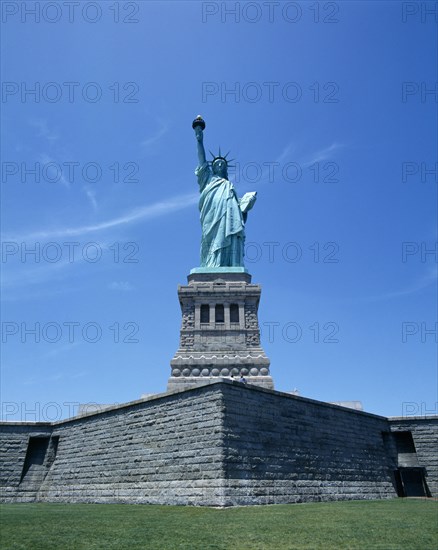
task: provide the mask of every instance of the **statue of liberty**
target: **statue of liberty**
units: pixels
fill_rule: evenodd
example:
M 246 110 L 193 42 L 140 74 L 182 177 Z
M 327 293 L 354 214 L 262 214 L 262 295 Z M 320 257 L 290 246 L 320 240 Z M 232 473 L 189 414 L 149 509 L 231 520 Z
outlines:
M 244 267 L 244 256 L 245 224 L 247 217 L 247 213 L 254 205 L 256 198 L 256 192 L 246 194 L 239 200 L 233 185 L 228 178 L 228 165 L 227 154 L 222 156 L 220 149 L 217 156 L 211 153 L 213 158 L 211 162 L 207 162 L 203 142 L 204 121 L 199 115 L 193 122 L 197 143 L 199 164 L 195 172 L 198 179 L 200 193 L 199 206 L 202 230 L 201 251 L 201 267 Z

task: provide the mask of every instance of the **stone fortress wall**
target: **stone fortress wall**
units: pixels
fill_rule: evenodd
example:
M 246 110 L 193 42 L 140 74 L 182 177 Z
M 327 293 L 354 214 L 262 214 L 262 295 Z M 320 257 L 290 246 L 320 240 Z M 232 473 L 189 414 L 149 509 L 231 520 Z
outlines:
M 325 500 L 390 498 L 418 486 L 419 472 L 429 494 L 437 497 L 437 474 L 436 445 L 438 417 L 393 420 L 367 413 L 228 380 L 219 379 L 191 389 L 167 393 L 122 405 L 100 412 L 53 423 L 0 423 L 1 453 L 0 497 L 3 502 L 113 502 L 221 506 L 302 502 Z

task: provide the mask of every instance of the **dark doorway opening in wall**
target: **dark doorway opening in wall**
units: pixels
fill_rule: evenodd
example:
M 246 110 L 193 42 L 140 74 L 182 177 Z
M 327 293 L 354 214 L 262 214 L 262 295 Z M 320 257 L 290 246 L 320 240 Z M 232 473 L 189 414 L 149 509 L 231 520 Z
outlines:
M 419 466 L 414 442 L 412 434 L 410 431 L 402 431 L 398 432 L 394 432 L 393 435 L 395 440 L 398 458 L 398 465 L 402 467 L 414 467 Z
M 20 481 L 20 485 L 23 481 L 42 482 L 45 476 L 54 462 L 58 450 L 59 440 L 59 436 L 35 436 L 29 438 L 28 445 Z
M 21 479 L 22 481 L 32 466 L 43 466 L 47 450 L 49 445 L 50 437 L 30 437 L 27 450 L 23 469 Z
M 431 495 L 430 491 L 429 491 L 425 477 L 425 470 L 421 467 L 416 468 L 399 468 L 395 473 L 398 497 L 430 497 Z

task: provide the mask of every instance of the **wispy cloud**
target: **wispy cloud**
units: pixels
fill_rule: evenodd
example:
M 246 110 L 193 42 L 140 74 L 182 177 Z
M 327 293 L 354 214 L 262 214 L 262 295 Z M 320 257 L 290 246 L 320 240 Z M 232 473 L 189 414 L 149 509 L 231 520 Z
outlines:
M 329 159 L 333 159 L 336 152 L 345 145 L 335 142 L 319 150 L 308 153 L 297 151 L 297 147 L 295 142 L 289 142 L 283 149 L 279 155 L 275 158 L 274 163 L 280 166 L 287 162 L 294 162 L 298 164 L 303 168 L 306 168 L 317 162 Z M 262 171 L 259 182 L 262 184 L 272 182 L 272 175 L 268 166 L 267 168 Z M 278 172 L 281 173 L 281 168 Z
M 335 142 L 328 146 L 315 152 L 301 162 L 303 166 L 307 167 L 317 162 L 320 162 L 328 159 L 333 158 L 333 154 L 340 149 L 344 147 L 343 145 Z
M 96 199 L 96 192 L 88 187 L 89 186 L 84 186 L 83 189 L 87 197 L 91 204 L 94 211 L 97 211 L 98 207 Z
M 67 237 L 78 237 L 92 233 L 140 222 L 166 215 L 193 205 L 198 201 L 198 194 L 189 194 L 187 195 L 177 196 L 149 205 L 134 209 L 123 215 L 92 225 L 73 227 L 61 227 L 20 235 L 5 235 L 2 241 L 16 243 L 18 247 L 17 252 L 11 259 L 10 265 L 4 266 L 1 285 L 4 290 L 3 300 L 14 301 L 29 298 L 22 290 L 28 289 L 32 286 L 44 284 L 49 280 L 62 280 L 69 276 L 71 270 L 86 265 L 78 261 L 70 261 L 69 256 L 65 251 L 63 257 L 55 263 L 37 263 L 32 267 L 20 261 L 20 245 L 34 241 L 55 241 Z M 116 281 L 110 284 L 110 290 L 127 291 L 133 289 L 128 282 Z M 109 248 L 111 240 L 105 234 L 100 236 L 99 246 L 104 250 Z M 51 295 L 66 291 L 53 288 L 46 289 L 42 291 Z M 10 292 L 15 289 L 21 289 L 19 293 Z M 37 294 L 30 297 L 37 298 L 41 295 Z
M 335 152 L 344 147 L 342 144 L 335 142 L 326 147 L 310 153 L 298 153 L 296 145 L 294 142 L 289 142 L 284 148 L 280 154 L 275 160 L 275 162 L 281 163 L 285 161 L 294 161 L 304 166 L 308 166 L 316 162 L 318 162 L 332 158 Z
M 51 349 L 46 353 L 43 355 L 43 359 L 49 359 L 57 356 L 62 353 L 71 352 L 72 349 L 78 346 L 78 342 L 74 342 L 63 345 L 57 346 L 52 349 Z
M 159 120 L 159 127 L 157 131 L 152 135 L 142 141 L 140 145 L 144 150 L 148 150 L 152 146 L 156 144 L 167 132 L 169 127 L 166 121 Z
M 291 155 L 295 152 L 296 148 L 295 144 L 291 142 L 285 146 L 283 150 L 280 154 L 275 160 L 275 162 L 279 162 L 279 163 L 283 162 L 291 157 Z
M 45 298 L 62 294 L 66 292 L 65 288 L 50 287 L 36 293 L 30 290 L 31 287 L 40 285 L 45 283 L 49 280 L 54 281 L 58 281 L 63 280 L 71 269 L 79 266 L 78 262 L 69 262 L 68 257 L 66 257 L 55 263 L 48 263 L 38 262 L 32 267 L 25 262 L 18 261 L 13 264 L 3 266 L 1 283 L 1 287 L 3 291 L 2 301 L 12 301 L 44 297 Z M 11 292 L 16 288 L 21 289 L 19 293 L 15 294 Z M 76 290 L 70 285 L 68 290 L 72 291 Z
M 3 240 L 8 241 L 22 241 L 44 239 L 52 239 L 62 237 L 75 237 L 108 229 L 120 226 L 127 225 L 166 215 L 173 212 L 186 208 L 196 203 L 199 199 L 199 195 L 194 193 L 184 195 L 176 196 L 163 201 L 133 209 L 125 214 L 108 220 L 93 224 L 74 227 L 59 227 L 41 231 L 37 231 L 24 235 L 10 235 L 4 236 Z
M 56 160 L 46 153 L 39 154 L 39 160 L 43 166 L 43 167 L 46 172 L 46 176 L 49 181 L 53 181 L 54 184 L 59 183 L 66 187 L 70 187 L 70 184 L 63 175 L 61 167 L 61 163 L 55 161 Z
M 36 136 L 44 138 L 51 142 L 55 141 L 59 139 L 59 135 L 55 131 L 50 128 L 47 119 L 33 118 L 29 120 L 29 124 L 37 129 L 37 133 Z
M 406 287 L 399 290 L 389 292 L 378 295 L 373 296 L 363 299 L 369 301 L 378 301 L 411 295 L 416 293 L 438 282 L 438 266 L 433 266 L 428 272 Z

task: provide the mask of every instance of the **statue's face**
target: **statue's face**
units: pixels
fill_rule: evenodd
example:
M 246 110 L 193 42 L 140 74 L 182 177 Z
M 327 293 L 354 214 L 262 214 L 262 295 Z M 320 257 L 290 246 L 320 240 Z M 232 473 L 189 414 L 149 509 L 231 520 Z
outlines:
M 214 162 L 212 166 L 213 172 L 217 176 L 225 178 L 227 177 L 227 165 L 225 161 L 221 159 L 219 159 L 215 161 Z

